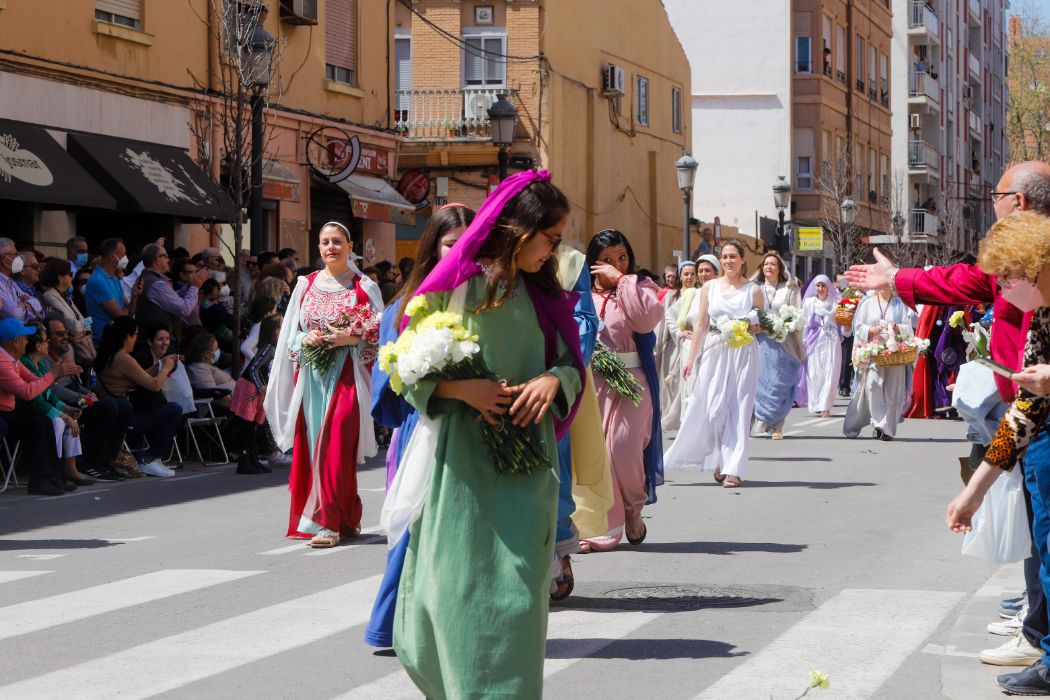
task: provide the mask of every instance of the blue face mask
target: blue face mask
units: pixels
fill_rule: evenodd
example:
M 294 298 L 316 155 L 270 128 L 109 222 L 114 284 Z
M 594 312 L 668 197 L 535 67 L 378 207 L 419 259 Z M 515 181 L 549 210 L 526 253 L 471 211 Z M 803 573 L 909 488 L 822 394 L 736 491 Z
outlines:
M 213 353 L 213 363 L 217 363 L 219 361 L 221 353 L 220 349 L 217 348 Z
M 88 263 L 89 257 L 88 253 L 82 252 L 76 255 L 75 261 L 78 267 L 83 267 Z
M 206 299 L 201 303 L 202 308 L 207 309 L 211 308 L 214 304 L 212 301 Z

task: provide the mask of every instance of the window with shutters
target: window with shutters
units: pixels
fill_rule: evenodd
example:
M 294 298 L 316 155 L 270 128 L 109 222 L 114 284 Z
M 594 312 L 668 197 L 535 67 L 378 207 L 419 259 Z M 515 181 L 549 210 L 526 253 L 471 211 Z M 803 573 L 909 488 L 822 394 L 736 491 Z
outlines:
M 835 78 L 841 83 L 846 83 L 846 59 L 848 47 L 846 37 L 846 28 L 840 25 L 836 25 L 835 30 Z
M 142 31 L 141 13 L 141 0 L 95 0 L 95 20 L 129 28 L 139 31 Z
M 865 39 L 857 35 L 856 40 L 855 65 L 853 66 L 856 85 L 856 89 L 863 94 L 865 88 L 864 70 L 865 50 Z
M 642 126 L 649 126 L 649 80 L 641 76 L 636 76 L 635 95 L 635 110 L 637 123 Z
M 794 14 L 795 34 L 795 72 L 805 74 L 812 73 L 812 12 L 798 12 Z
M 466 33 L 462 36 L 463 46 L 462 70 L 464 86 L 480 88 L 487 87 L 501 87 L 505 85 L 506 77 L 506 32 L 487 31 Z
M 412 82 L 411 39 L 410 35 L 395 35 L 395 56 L 394 75 L 396 95 L 395 109 L 397 110 L 396 121 L 407 121 L 410 106 Z
M 325 4 L 325 30 L 326 78 L 328 80 L 356 86 L 356 41 L 357 33 L 356 10 L 356 0 L 327 0 Z
M 672 97 L 672 131 L 675 133 L 682 133 L 682 90 L 676 87 L 672 87 L 671 95 Z

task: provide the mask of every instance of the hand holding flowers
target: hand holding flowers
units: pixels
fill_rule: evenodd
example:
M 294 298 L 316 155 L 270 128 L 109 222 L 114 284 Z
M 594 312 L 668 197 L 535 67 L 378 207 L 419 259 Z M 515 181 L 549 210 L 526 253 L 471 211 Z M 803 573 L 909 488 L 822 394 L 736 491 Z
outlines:
M 366 304 L 358 304 L 353 307 L 334 324 L 328 324 L 326 332 L 319 329 L 312 329 L 304 338 L 302 342 L 303 347 L 298 356 L 302 365 L 312 365 L 319 374 L 325 374 L 334 366 L 339 348 L 364 343 L 366 347 L 362 349 L 360 359 L 367 364 L 375 360 L 375 347 L 378 343 L 380 317 Z

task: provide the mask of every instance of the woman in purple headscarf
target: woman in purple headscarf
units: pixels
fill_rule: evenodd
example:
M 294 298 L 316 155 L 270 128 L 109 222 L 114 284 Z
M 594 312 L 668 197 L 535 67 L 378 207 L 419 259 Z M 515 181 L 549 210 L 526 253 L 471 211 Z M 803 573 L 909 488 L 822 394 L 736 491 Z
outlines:
M 525 172 L 508 178 L 487 200 L 464 235 L 423 282 L 416 294 L 426 294 L 429 310 L 462 310 L 465 327 L 478 336 L 484 367 L 503 380 L 422 380 L 405 388 L 405 397 L 420 413 L 419 421 L 389 492 L 382 520 L 393 543 L 406 526 L 411 532 L 396 607 L 393 638 L 396 653 L 414 683 L 427 698 L 540 698 L 558 501 L 557 439 L 567 429 L 582 385 L 582 361 L 573 300 L 559 285 L 555 253 L 568 220 L 569 202 L 544 173 Z M 508 414 L 516 424 L 530 424 L 549 457 L 549 467 L 526 473 L 499 473 L 487 451 L 478 422 Z
M 807 358 L 805 372 L 808 409 L 810 413 L 830 418 L 837 387 L 841 358 L 843 333 L 835 318 L 835 309 L 841 295 L 827 276 L 822 274 L 813 279 L 806 291 L 803 302 L 803 316 L 804 322 L 803 339 Z

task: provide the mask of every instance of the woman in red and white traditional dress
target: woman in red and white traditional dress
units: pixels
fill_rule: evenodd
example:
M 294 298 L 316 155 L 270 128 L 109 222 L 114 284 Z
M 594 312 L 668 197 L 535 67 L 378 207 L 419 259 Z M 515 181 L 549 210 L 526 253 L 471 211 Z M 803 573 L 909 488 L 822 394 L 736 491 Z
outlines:
M 279 449 L 293 449 L 290 483 L 291 501 L 288 537 L 310 539 L 312 547 L 333 547 L 343 538 L 360 533 L 362 507 L 357 488 L 356 466 L 378 453 L 371 416 L 370 367 L 377 354 L 378 328 L 361 336 L 335 326 L 351 312 L 372 313 L 377 319 L 384 308 L 379 287 L 352 263 L 350 232 L 341 224 L 332 221 L 321 228 L 318 248 L 326 269 L 298 279 L 283 321 L 264 407 Z M 336 346 L 338 354 L 331 367 L 321 371 L 314 365 L 301 363 L 302 346 L 317 346 L 325 343 Z

